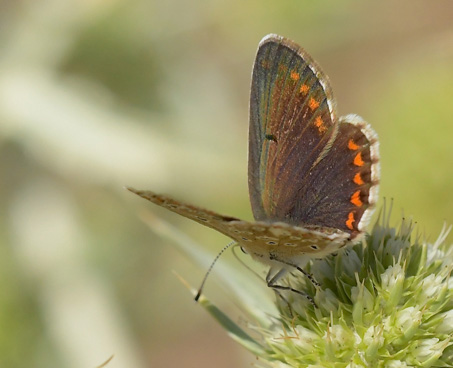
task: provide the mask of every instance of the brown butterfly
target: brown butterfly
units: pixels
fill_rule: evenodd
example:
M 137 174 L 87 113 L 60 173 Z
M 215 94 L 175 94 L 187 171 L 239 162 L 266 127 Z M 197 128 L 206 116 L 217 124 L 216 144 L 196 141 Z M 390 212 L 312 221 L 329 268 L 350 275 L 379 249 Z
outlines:
M 323 257 L 359 240 L 370 220 L 378 195 L 379 171 L 379 155 L 377 134 L 360 116 L 353 115 L 337 118 L 336 106 L 328 79 L 311 57 L 300 46 L 285 38 L 271 34 L 260 41 L 254 65 L 251 86 L 250 109 L 248 181 L 250 198 L 255 222 L 246 221 L 216 213 L 196 206 L 185 204 L 169 197 L 152 192 L 127 188 L 132 192 L 154 203 L 220 232 L 231 238 L 255 259 L 271 266 L 266 281 L 273 288 L 286 288 L 275 283 L 291 266 L 300 269 L 310 259 Z

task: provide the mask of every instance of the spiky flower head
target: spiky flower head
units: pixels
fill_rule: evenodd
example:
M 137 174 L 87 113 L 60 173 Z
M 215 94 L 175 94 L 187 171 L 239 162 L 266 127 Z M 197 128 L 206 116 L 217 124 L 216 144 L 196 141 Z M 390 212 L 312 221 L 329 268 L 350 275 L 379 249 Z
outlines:
M 451 272 L 453 263 L 453 249 L 445 244 L 445 238 L 448 232 L 445 228 L 435 243 L 429 243 L 414 236 L 412 224 L 404 220 L 398 230 L 390 227 L 385 217 L 362 242 L 343 252 L 311 263 L 307 269 L 319 283 L 319 287 L 299 273 L 293 273 L 283 282 L 295 289 L 307 294 L 312 300 L 294 292 L 275 293 L 273 311 L 268 300 L 245 297 L 250 291 L 240 290 L 243 284 L 233 286 L 249 322 L 241 326 L 231 320 L 203 296 L 199 302 L 223 325 L 231 336 L 259 357 L 262 366 L 279 367 L 349 367 L 453 367 L 453 297 Z

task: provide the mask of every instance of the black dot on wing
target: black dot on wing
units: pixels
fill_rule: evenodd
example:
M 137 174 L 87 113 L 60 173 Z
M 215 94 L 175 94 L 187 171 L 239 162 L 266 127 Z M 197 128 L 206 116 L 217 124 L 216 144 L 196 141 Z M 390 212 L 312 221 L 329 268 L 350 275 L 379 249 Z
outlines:
M 265 138 L 268 140 L 272 141 L 277 142 L 276 136 L 272 134 L 267 134 L 266 133 Z
M 277 243 L 273 241 L 268 241 L 267 244 L 270 245 L 276 245 Z
M 314 250 L 318 250 L 319 249 L 317 245 L 310 245 L 310 247 Z

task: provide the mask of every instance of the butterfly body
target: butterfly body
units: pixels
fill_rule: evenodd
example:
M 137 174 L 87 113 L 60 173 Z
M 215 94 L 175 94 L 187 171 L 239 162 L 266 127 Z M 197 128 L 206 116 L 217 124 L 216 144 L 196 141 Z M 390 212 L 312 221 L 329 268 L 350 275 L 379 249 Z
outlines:
M 292 266 L 298 266 L 313 258 L 321 258 L 340 249 L 353 242 L 359 241 L 369 221 L 377 199 L 379 176 L 379 159 L 377 135 L 363 119 L 355 114 L 337 118 L 335 103 L 328 79 L 308 54 L 292 41 L 276 35 L 268 35 L 259 44 L 252 75 L 250 106 L 248 183 L 251 203 L 255 222 L 245 221 L 186 204 L 166 196 L 147 191 L 128 189 L 145 199 L 220 232 L 231 238 L 256 260 L 270 265 L 273 272 Z

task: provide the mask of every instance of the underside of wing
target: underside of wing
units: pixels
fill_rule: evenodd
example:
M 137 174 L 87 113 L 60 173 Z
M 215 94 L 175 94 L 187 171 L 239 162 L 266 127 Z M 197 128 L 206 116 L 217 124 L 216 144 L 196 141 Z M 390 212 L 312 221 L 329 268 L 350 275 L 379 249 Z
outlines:
M 303 219 L 303 223 L 332 227 L 351 233 L 351 239 L 360 234 L 368 223 L 374 210 L 378 195 L 379 173 L 379 159 L 377 135 L 367 123 L 357 115 L 350 115 L 340 118 L 339 132 L 335 140 L 324 156 L 299 183 L 299 191 L 294 199 L 289 215 L 292 218 Z
M 200 207 L 184 203 L 165 195 L 155 193 L 151 191 L 134 189 L 134 188 L 129 187 L 126 189 L 155 204 L 165 208 L 182 216 L 188 218 L 201 224 L 216 230 L 227 236 L 232 237 L 231 230 L 227 225 L 229 223 L 233 221 L 242 221 L 237 218 L 221 215 L 212 211 L 204 209 Z
M 308 54 L 293 42 L 278 36 L 270 35 L 262 40 L 258 49 L 252 77 L 250 108 L 249 151 L 249 188 L 254 216 L 257 220 L 282 221 L 293 223 L 301 223 L 303 219 L 291 218 L 291 209 L 298 194 L 301 183 L 314 165 L 323 157 L 336 137 L 338 125 L 336 121 L 334 101 L 328 80 Z
M 253 212 L 257 220 L 271 222 L 281 221 L 298 226 L 316 226 L 339 229 L 350 234 L 351 239 L 360 234 L 368 222 L 376 200 L 379 177 L 377 135 L 364 120 L 354 114 L 340 119 L 336 118 L 335 105 L 328 79 L 307 53 L 292 42 L 279 36 L 271 35 L 264 38 L 258 49 L 253 72 L 250 106 L 249 155 L 249 189 Z
M 151 191 L 139 190 L 126 188 L 130 191 L 151 202 L 220 232 L 236 241 L 248 253 L 255 259 L 266 264 L 286 264 L 293 265 L 298 264 L 302 261 L 314 257 L 321 257 L 336 251 L 349 243 L 349 234 L 338 229 L 315 226 L 303 228 L 280 222 L 271 223 L 263 222 L 249 222 L 232 217 L 224 216 L 202 208 L 183 203 L 164 195 L 157 194 Z

